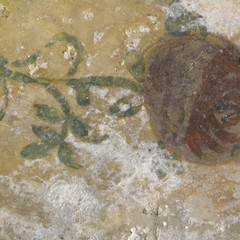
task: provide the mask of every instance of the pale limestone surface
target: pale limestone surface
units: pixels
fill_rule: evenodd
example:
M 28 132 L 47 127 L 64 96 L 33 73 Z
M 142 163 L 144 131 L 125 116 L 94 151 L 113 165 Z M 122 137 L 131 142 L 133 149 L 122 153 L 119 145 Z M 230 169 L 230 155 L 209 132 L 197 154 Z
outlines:
M 181 239 L 185 240 L 210 239 L 239 239 L 240 231 L 240 165 L 237 161 L 222 165 L 210 166 L 181 162 L 169 157 L 167 153 L 159 148 L 149 123 L 149 117 L 144 107 L 137 115 L 130 118 L 120 119 L 108 113 L 108 106 L 121 97 L 130 94 L 130 90 L 92 87 L 91 92 L 93 99 L 92 105 L 86 108 L 81 107 L 76 104 L 74 92 L 60 81 L 55 84 L 69 100 L 74 111 L 92 124 L 97 126 L 100 132 L 109 134 L 109 138 L 101 144 L 95 145 L 82 142 L 69 133 L 67 140 L 76 147 L 78 157 L 84 166 L 83 170 L 73 170 L 60 163 L 55 151 L 47 158 L 35 160 L 22 159 L 19 153 L 24 146 L 37 140 L 31 130 L 31 123 L 44 123 L 35 116 L 32 107 L 33 103 L 46 103 L 57 107 L 56 102 L 40 87 L 33 85 L 24 85 L 9 81 L 10 103 L 5 117 L 0 124 L 0 147 L 1 151 L 0 164 L 0 239 L 30 239 L 42 240 L 49 239 L 130 240 Z M 84 61 L 80 65 L 77 76 L 98 75 L 109 75 L 131 77 L 125 67 L 125 56 L 128 51 L 134 49 L 143 51 L 165 34 L 164 22 L 169 12 L 168 1 L 100 1 L 96 0 L 90 1 L 23 1 L 2 1 L 0 6 L 1 36 L 0 43 L 0 54 L 12 60 L 20 59 L 43 47 L 49 39 L 58 32 L 66 31 L 78 37 L 85 47 Z M 183 6 L 202 15 L 210 31 L 222 34 L 236 43 L 240 42 L 239 29 L 239 1 L 181 0 Z M 61 78 L 65 75 L 70 65 L 71 46 L 63 46 L 63 54 L 59 53 L 59 48 L 53 48 L 51 52 L 44 51 L 37 65 L 25 69 L 26 73 L 36 76 L 47 76 Z M 1 16 L 9 12 L 10 16 L 6 19 Z

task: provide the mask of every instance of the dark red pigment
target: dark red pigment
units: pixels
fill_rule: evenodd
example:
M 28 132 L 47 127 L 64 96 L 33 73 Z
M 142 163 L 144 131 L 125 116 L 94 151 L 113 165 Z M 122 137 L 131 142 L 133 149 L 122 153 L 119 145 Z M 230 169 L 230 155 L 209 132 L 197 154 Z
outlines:
M 240 52 L 238 48 L 228 41 L 216 36 L 212 36 L 204 37 L 200 35 L 193 35 L 179 38 L 167 37 L 159 41 L 157 45 L 152 48 L 147 58 L 147 75 L 145 85 L 145 102 L 150 115 L 151 122 L 157 137 L 160 141 L 165 143 L 167 149 L 171 152 L 185 159 L 194 161 L 212 163 L 230 160 L 232 147 L 240 142 Z

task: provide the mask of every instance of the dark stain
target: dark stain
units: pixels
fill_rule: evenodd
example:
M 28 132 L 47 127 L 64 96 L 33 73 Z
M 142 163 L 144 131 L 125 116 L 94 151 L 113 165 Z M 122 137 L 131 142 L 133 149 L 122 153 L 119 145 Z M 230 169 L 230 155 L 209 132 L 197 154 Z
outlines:
M 166 144 L 166 148 L 189 160 L 201 162 L 212 163 L 230 160 L 231 156 L 231 150 L 235 145 L 240 143 L 240 72 L 239 57 L 240 53 L 238 48 L 228 41 L 213 35 L 206 37 L 197 34 L 179 38 L 167 37 L 159 41 L 148 54 L 147 59 L 147 70 L 145 86 L 145 99 L 147 110 L 149 111 L 152 125 L 158 138 Z

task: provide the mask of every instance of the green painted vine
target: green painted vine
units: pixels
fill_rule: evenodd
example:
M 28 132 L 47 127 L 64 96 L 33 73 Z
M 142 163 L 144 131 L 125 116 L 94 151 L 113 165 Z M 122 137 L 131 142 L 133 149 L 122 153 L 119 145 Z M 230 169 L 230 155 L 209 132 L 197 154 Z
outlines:
M 36 84 L 42 86 L 48 94 L 52 96 L 61 108 L 61 111 L 49 105 L 38 103 L 34 104 L 33 108 L 37 117 L 46 122 L 49 126 L 32 125 L 32 132 L 39 140 L 24 147 L 20 154 L 23 158 L 30 159 L 36 159 L 45 157 L 50 154 L 56 148 L 59 160 L 67 166 L 76 169 L 83 167 L 78 162 L 75 153 L 74 146 L 65 141 L 70 131 L 78 140 L 94 144 L 99 144 L 107 139 L 109 135 L 99 135 L 93 127 L 80 116 L 73 112 L 67 99 L 61 91 L 54 86 L 54 79 L 35 77 L 22 73 L 21 68 L 26 67 L 37 62 L 41 55 L 41 51 L 37 51 L 24 60 L 16 60 L 11 62 L 4 57 L 0 57 L 0 85 L 3 95 L 0 110 L 0 122 L 4 117 L 7 110 L 10 98 L 9 97 L 8 81 L 16 81 L 23 84 Z M 75 98 L 78 105 L 83 108 L 89 106 L 91 102 L 90 90 L 91 86 L 104 87 L 120 87 L 131 90 L 132 94 L 122 97 L 109 107 L 109 112 L 120 118 L 130 117 L 138 113 L 142 109 L 143 102 L 136 101 L 134 94 L 144 95 L 144 83 L 147 76 L 145 59 L 142 54 L 136 51 L 129 52 L 125 60 L 125 64 L 127 69 L 131 75 L 132 79 L 117 76 L 91 76 L 76 78 L 73 77 L 79 70 L 79 65 L 84 59 L 85 54 L 83 44 L 74 36 L 65 32 L 63 32 L 54 36 L 44 47 L 49 48 L 60 42 L 64 42 L 74 48 L 75 51 L 72 64 L 67 73 L 65 79 L 60 79 L 66 86 L 73 89 L 75 93 Z M 168 17 L 165 22 L 165 28 L 168 34 L 176 38 L 185 37 L 195 32 L 206 37 L 208 34 L 204 20 L 201 16 L 187 11 L 178 1 L 173 1 L 169 8 L 170 12 Z M 239 155 L 239 143 L 232 147 L 231 156 L 237 158 Z M 54 125 L 61 126 L 61 130 L 58 132 L 54 129 Z M 159 146 L 164 148 L 165 144 L 160 138 Z M 128 109 L 123 109 L 122 106 L 128 104 Z
M 53 84 L 51 79 L 35 77 L 30 76 L 19 71 L 12 71 L 11 67 L 18 69 L 25 67 L 36 62 L 41 53 L 39 51 L 30 55 L 27 59 L 10 62 L 4 57 L 0 57 L 0 76 L 1 86 L 4 94 L 3 101 L 0 111 L 0 121 L 4 118 L 8 106 L 9 96 L 9 91 L 6 82 L 11 80 L 26 84 L 37 84 L 43 86 L 48 93 L 53 96 L 56 101 L 61 107 L 61 112 L 52 106 L 44 104 L 33 104 L 36 116 L 52 126 L 59 124 L 61 125 L 61 133 L 57 132 L 53 128 L 44 126 L 32 125 L 32 132 L 39 138 L 39 142 L 29 143 L 21 152 L 22 157 L 28 159 L 36 159 L 45 157 L 50 154 L 52 150 L 57 148 L 58 156 L 59 160 L 67 166 L 77 169 L 83 166 L 78 163 L 74 151 L 74 147 L 65 141 L 69 131 L 79 140 L 95 144 L 100 143 L 108 138 L 108 135 L 89 134 L 89 130 L 93 128 L 83 119 L 72 111 L 69 103 L 66 97 Z M 110 76 L 96 76 L 77 78 L 72 78 L 78 69 L 79 65 L 83 59 L 84 54 L 84 50 L 83 46 L 76 37 L 64 32 L 53 37 L 45 46 L 48 48 L 61 41 L 64 41 L 74 47 L 76 54 L 74 62 L 68 71 L 66 79 L 61 79 L 68 87 L 75 90 L 77 104 L 83 107 L 91 104 L 90 94 L 89 90 L 91 86 L 106 87 L 123 87 L 141 95 L 143 88 L 137 81 L 132 81 L 126 78 Z M 142 106 L 142 102 L 137 104 L 132 101 L 133 95 L 128 97 L 124 97 L 116 101 L 113 105 L 109 107 L 110 112 L 120 117 L 129 117 L 139 112 Z M 133 76 L 136 75 L 136 79 L 139 79 L 136 72 L 144 66 L 142 59 L 138 57 L 130 68 L 130 71 Z M 129 108 L 125 111 L 120 111 L 119 105 L 123 103 L 129 103 Z

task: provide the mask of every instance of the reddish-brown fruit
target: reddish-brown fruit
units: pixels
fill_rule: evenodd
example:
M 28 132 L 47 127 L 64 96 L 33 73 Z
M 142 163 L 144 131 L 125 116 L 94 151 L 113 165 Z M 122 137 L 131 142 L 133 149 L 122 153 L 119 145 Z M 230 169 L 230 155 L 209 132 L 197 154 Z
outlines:
M 151 122 L 158 138 L 165 143 L 168 150 L 188 160 L 201 162 L 212 163 L 230 160 L 232 155 L 230 153 L 233 146 L 240 143 L 240 53 L 239 49 L 228 41 L 216 36 L 211 36 L 205 37 L 198 35 L 194 35 L 180 38 L 168 37 L 161 40 L 157 45 L 152 48 L 147 57 L 147 73 L 145 85 L 145 100 L 147 109 L 150 114 Z

